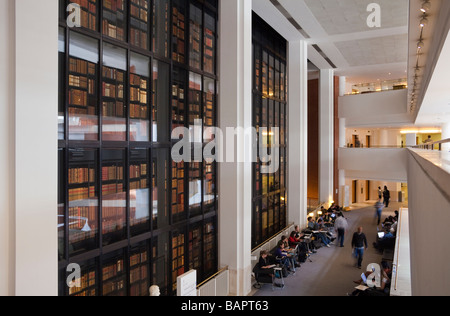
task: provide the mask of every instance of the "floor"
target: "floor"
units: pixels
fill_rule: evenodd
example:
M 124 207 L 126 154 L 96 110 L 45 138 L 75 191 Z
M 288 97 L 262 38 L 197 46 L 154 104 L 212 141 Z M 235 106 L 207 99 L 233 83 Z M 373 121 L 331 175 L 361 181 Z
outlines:
M 265 285 L 259 290 L 254 290 L 252 296 L 345 296 L 349 293 L 353 292 L 355 285 L 353 281 L 358 279 L 369 263 L 381 263 L 382 257 L 374 248 L 372 244 L 376 239 L 377 233 L 377 224 L 374 217 L 375 213 L 374 205 L 376 201 L 354 205 L 351 211 L 344 213 L 349 225 L 349 229 L 345 238 L 344 249 L 332 244 L 331 248 L 323 247 L 318 250 L 317 254 L 313 254 L 311 258 L 313 262 L 308 261 L 302 264 L 301 268 L 297 269 L 296 274 L 292 275 L 285 279 L 285 288 L 282 290 L 278 289 L 272 290 L 272 285 Z M 363 231 L 366 235 L 369 247 L 365 253 L 362 271 L 355 267 L 355 260 L 352 256 L 351 239 L 353 234 L 359 226 L 363 226 Z M 402 207 L 402 203 L 391 203 L 390 207 L 383 210 L 382 221 L 389 215 L 394 215 L 394 211 Z

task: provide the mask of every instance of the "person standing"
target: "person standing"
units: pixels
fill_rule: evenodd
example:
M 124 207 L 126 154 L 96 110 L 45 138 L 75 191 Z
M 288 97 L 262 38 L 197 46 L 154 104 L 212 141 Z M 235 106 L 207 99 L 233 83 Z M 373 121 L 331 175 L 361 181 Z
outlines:
M 362 263 L 364 254 L 364 250 L 368 248 L 367 240 L 365 235 L 363 232 L 363 227 L 359 227 L 357 231 L 353 234 L 352 243 L 352 247 L 354 250 L 354 254 L 357 260 L 357 266 L 360 270 Z
M 380 225 L 381 221 L 381 217 L 383 208 L 384 208 L 384 204 L 381 202 L 381 198 L 380 198 L 375 205 L 376 213 L 375 217 L 376 216 L 378 218 L 377 225 Z
M 381 187 L 378 187 L 378 199 L 381 200 L 382 198 L 383 191 L 382 191 Z
M 335 220 L 334 227 L 337 233 L 338 237 L 338 242 L 340 246 L 340 247 L 344 247 L 344 240 L 346 232 L 348 228 L 348 224 L 347 221 L 343 215 L 341 211 L 338 215 L 338 218 Z
M 390 191 L 388 190 L 387 186 L 384 186 L 383 196 L 384 198 L 384 204 L 387 209 L 389 206 L 390 195 Z

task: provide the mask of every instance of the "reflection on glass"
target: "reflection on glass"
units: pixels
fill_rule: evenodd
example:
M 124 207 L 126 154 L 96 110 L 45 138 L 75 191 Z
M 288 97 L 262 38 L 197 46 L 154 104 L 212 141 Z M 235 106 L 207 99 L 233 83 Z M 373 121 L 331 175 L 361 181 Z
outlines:
M 126 118 L 124 89 L 126 72 L 126 51 L 110 44 L 104 43 L 103 56 L 102 78 L 103 82 L 102 89 L 102 113 L 103 118 L 102 129 L 102 136 L 104 141 L 126 141 Z
M 205 13 L 204 45 L 203 70 L 209 73 L 214 73 L 215 55 L 215 40 L 216 22 L 214 17 L 209 14 Z
M 70 149 L 69 152 L 69 165 L 67 177 L 69 186 L 68 191 L 69 203 L 68 207 L 69 251 L 70 255 L 78 254 L 84 252 L 94 249 L 98 247 L 98 210 L 97 181 L 96 177 L 97 171 L 97 150 Z
M 58 260 L 60 261 L 64 259 L 66 254 L 65 249 L 65 193 L 63 189 L 64 187 L 64 165 L 65 167 L 64 158 L 64 153 L 62 149 L 59 149 L 58 152 L 58 227 Z
M 130 217 L 130 225 L 131 235 L 134 236 L 149 231 L 150 227 L 150 201 L 149 178 L 150 169 L 148 165 L 149 160 L 148 157 L 148 150 L 142 149 L 132 149 L 130 152 L 129 181 Z
M 98 101 L 97 84 L 98 61 L 99 57 L 98 52 L 98 41 L 73 32 L 70 35 L 69 52 L 70 56 L 69 61 L 69 84 L 68 88 L 69 136 L 69 140 L 98 140 Z
M 103 0 L 103 19 L 102 24 L 103 34 L 112 38 L 122 41 L 126 41 L 126 10 L 127 4 L 126 0 Z
M 215 196 L 215 171 L 214 169 L 215 165 L 214 163 L 210 163 L 204 162 L 204 172 L 203 179 L 204 183 L 203 188 L 203 204 L 205 207 L 205 212 L 211 210 L 211 206 L 214 206 L 216 194 Z
M 148 26 L 149 18 L 149 0 L 130 0 L 130 43 L 135 46 L 139 47 L 143 49 L 148 49 L 149 39 L 149 24 Z
M 169 121 L 170 109 L 169 105 L 170 87 L 169 88 L 170 78 L 169 73 L 170 69 L 168 64 L 154 60 L 153 65 L 153 83 L 152 87 L 153 91 L 152 114 L 153 123 L 152 124 L 152 138 L 153 142 L 169 142 L 169 128 L 167 122 Z
M 191 72 L 189 74 L 189 127 L 191 138 L 195 142 L 202 143 L 202 126 L 198 126 L 199 124 L 196 124 L 196 120 L 200 120 L 200 125 L 201 125 L 202 111 L 201 107 L 202 89 L 202 79 L 201 75 Z
M 169 0 L 153 0 L 153 20 L 152 33 L 153 43 L 152 45 L 154 53 L 164 57 L 168 57 L 169 45 L 169 13 L 170 4 Z
M 107 245 L 122 240 L 126 237 L 126 197 L 124 176 L 125 150 L 105 149 L 102 152 L 103 159 L 102 172 L 102 223 L 103 245 Z
M 158 235 L 152 239 L 152 284 L 159 286 L 161 295 L 168 295 L 169 284 L 168 277 L 170 276 L 170 272 L 168 270 L 170 250 L 169 247 L 169 235 L 167 232 Z
M 189 42 L 189 65 L 194 68 L 201 69 L 201 50 L 202 28 L 202 10 L 191 3 L 190 8 L 190 30 L 189 37 L 190 35 Z
M 130 89 L 129 95 L 130 105 L 130 141 L 143 141 L 147 142 L 150 140 L 149 115 L 149 103 L 150 99 L 148 95 L 148 90 L 150 86 L 149 80 L 150 76 L 150 61 L 148 57 L 142 56 L 131 52 L 130 63 L 130 81 L 129 85 Z
M 147 248 L 147 243 L 143 243 L 136 246 L 132 246 L 129 259 L 129 263 L 130 269 L 129 268 L 130 286 L 130 296 L 149 296 L 149 261 L 150 259 Z
M 103 296 L 125 296 L 127 291 L 126 290 L 126 282 L 125 265 L 124 267 L 125 259 L 123 251 L 118 251 L 118 252 L 105 256 L 103 262 L 102 270 Z
M 152 155 L 152 185 L 153 191 L 152 195 L 153 211 L 152 216 L 154 229 L 166 227 L 170 222 L 168 193 L 170 192 L 168 178 L 169 180 L 169 161 L 168 150 L 162 149 L 156 150 L 155 148 Z
M 98 296 L 97 271 L 97 264 L 95 260 L 90 260 L 81 264 L 80 265 L 81 271 L 79 280 L 78 278 L 72 280 L 69 284 L 69 296 L 78 296 L 82 297 L 91 296 Z M 66 278 L 70 278 L 69 272 L 66 272 Z M 79 287 L 76 285 L 80 285 Z
M 185 235 L 177 231 L 172 232 L 172 291 L 175 292 L 177 288 L 177 277 L 185 273 Z

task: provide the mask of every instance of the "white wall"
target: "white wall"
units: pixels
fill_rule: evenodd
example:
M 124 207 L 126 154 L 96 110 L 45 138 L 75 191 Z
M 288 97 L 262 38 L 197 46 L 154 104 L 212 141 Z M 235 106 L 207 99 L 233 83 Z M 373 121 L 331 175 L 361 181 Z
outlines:
M 14 9 L 13 2 L 9 1 L 1 1 L 0 4 L 0 175 L 0 219 L 0 296 L 12 295 L 14 292 L 14 247 L 12 246 L 14 242 L 14 234 L 13 223 L 14 225 L 13 201 L 14 183 L 12 182 L 13 176 L 12 171 L 14 170 L 13 166 L 14 148 L 12 143 L 14 114 L 13 107 L 11 106 L 14 102 L 14 87 L 13 74 L 14 66 L 13 62 L 14 44 L 14 40 L 12 34 L 14 19 Z
M 416 154 L 411 151 L 408 155 L 409 224 L 410 228 L 412 291 L 414 296 L 450 296 L 450 275 L 448 271 L 450 259 L 450 244 L 448 240 L 448 224 L 450 220 L 450 174 L 444 171 L 439 167 Z M 450 154 L 446 154 L 441 161 L 445 164 L 445 160 L 450 161 Z M 434 156 L 439 153 L 427 153 L 427 155 Z
M 57 273 L 58 269 L 57 254 L 57 152 L 58 48 L 58 0 L 7 0 L 0 3 L 0 171 L 2 175 L 0 184 L 0 295 L 58 295 Z

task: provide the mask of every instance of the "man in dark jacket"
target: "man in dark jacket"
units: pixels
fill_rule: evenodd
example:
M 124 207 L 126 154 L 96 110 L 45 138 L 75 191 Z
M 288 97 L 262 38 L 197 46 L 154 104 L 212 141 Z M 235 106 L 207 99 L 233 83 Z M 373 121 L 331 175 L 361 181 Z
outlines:
M 387 187 L 388 186 L 384 186 L 383 197 L 384 199 L 384 203 L 386 208 L 389 207 L 390 196 L 390 192 Z
M 354 233 L 352 240 L 352 247 L 354 250 L 354 255 L 356 259 L 357 257 L 357 266 L 360 270 L 362 264 L 364 253 L 364 249 L 368 248 L 367 240 L 362 227 L 359 227 L 357 232 Z

